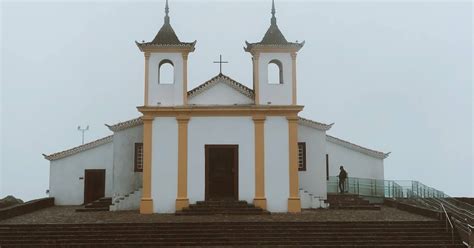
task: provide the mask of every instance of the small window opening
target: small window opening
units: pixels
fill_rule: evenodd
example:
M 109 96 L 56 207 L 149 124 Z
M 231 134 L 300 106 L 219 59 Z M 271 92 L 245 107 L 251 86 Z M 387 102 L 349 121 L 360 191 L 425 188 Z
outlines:
M 159 67 L 158 74 L 159 72 L 158 79 L 159 80 L 158 83 L 161 84 L 173 84 L 174 82 L 174 66 L 172 62 L 172 61 L 166 59 L 162 61 L 161 61 L 159 65 Z
M 271 84 L 283 84 L 283 68 L 282 63 L 278 60 L 271 60 L 268 65 L 268 83 Z

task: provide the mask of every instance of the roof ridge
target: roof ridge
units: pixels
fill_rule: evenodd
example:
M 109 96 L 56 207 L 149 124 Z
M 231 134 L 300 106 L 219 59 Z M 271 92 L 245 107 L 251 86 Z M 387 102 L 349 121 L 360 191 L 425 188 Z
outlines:
M 368 148 L 362 146 L 330 135 L 326 133 L 327 140 L 334 143 L 340 144 L 347 148 L 361 152 L 370 156 L 383 159 L 387 158 L 390 154 L 391 152 L 386 153 Z
M 94 148 L 98 146 L 112 142 L 113 138 L 113 135 L 110 135 L 105 137 L 83 144 L 63 151 L 54 153 L 49 155 L 43 154 L 44 158 L 50 161 L 56 160 L 76 154 L 80 152 L 88 150 Z
M 133 127 L 143 124 L 141 117 L 138 117 L 136 118 L 121 122 L 111 125 L 105 124 L 111 131 L 115 132 L 119 131 Z
M 324 131 L 331 129 L 334 124 L 335 123 L 327 124 L 319 122 L 318 122 L 308 119 L 298 116 L 299 120 L 298 121 L 299 124 L 309 127 Z

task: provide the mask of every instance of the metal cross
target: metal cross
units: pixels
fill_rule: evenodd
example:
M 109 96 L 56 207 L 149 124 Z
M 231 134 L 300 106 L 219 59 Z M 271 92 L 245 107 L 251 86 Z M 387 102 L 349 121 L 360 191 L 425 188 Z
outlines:
M 215 61 L 212 63 L 219 63 L 220 65 L 220 74 L 222 74 L 222 64 L 225 63 L 230 63 L 227 61 L 222 61 L 222 55 L 220 55 L 220 60 L 219 61 Z

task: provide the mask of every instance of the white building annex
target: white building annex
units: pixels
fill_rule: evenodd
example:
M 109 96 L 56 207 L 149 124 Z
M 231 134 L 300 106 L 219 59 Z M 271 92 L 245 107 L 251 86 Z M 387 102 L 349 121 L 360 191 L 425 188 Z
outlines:
M 81 205 L 104 197 L 113 197 L 114 203 L 110 210 L 139 209 L 142 214 L 161 213 L 174 213 L 198 201 L 215 200 L 243 200 L 272 212 L 298 212 L 313 205 L 307 202 L 308 193 L 316 199 L 327 199 L 327 178 L 339 174 L 339 166 L 343 165 L 354 177 L 373 179 L 384 179 L 383 160 L 389 155 L 360 146 L 326 134 L 332 126 L 303 118 L 298 115 L 303 108 L 297 100 L 297 54 L 305 44 L 288 42 L 277 26 L 274 4 L 272 10 L 271 25 L 260 42 L 246 44 L 245 51 L 251 56 L 253 65 L 253 90 L 221 73 L 193 89 L 188 90 L 187 64 L 188 54 L 194 51 L 196 42 L 181 42 L 170 25 L 169 8 L 166 2 L 164 24 L 151 42 L 136 43 L 145 58 L 144 105 L 137 108 L 140 113 L 138 118 L 107 126 L 114 134 L 68 150 L 44 156 L 50 163 L 50 196 L 55 198 L 55 205 Z M 174 71 L 174 82 L 161 82 L 160 73 L 163 65 L 171 65 Z M 269 65 L 277 65 L 279 82 L 268 82 Z

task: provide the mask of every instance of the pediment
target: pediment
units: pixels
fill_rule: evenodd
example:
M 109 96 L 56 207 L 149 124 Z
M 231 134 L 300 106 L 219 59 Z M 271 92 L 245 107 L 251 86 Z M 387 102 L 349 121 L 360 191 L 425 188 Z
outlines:
M 221 74 L 209 80 L 188 92 L 188 104 L 205 105 L 243 105 L 254 104 L 254 95 L 253 90 L 222 74 Z

